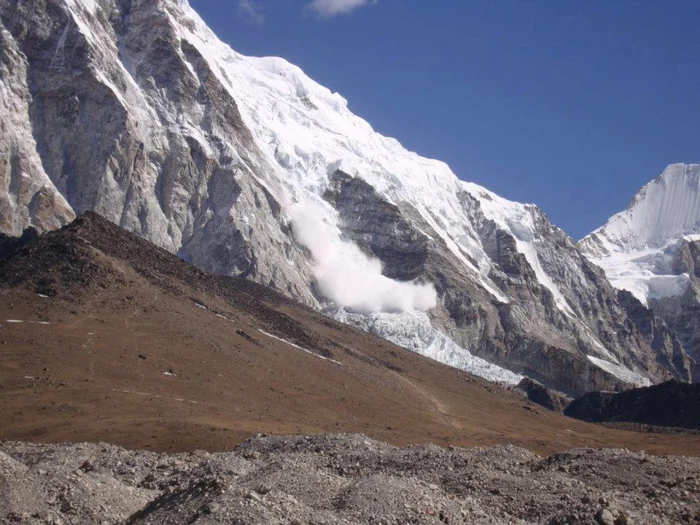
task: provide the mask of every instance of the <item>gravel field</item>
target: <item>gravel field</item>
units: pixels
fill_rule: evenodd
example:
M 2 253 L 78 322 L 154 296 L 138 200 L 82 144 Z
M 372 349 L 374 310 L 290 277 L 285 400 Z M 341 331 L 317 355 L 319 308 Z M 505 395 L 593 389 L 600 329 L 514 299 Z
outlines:
M 225 524 L 229 525 L 414 524 L 597 524 L 601 525 L 698 523 L 700 519 L 700 458 L 647 455 L 619 449 L 575 449 L 543 458 L 522 448 L 507 445 L 490 448 L 443 448 L 431 445 L 399 448 L 356 434 L 280 437 L 256 436 L 227 453 L 196 452 L 172 455 L 129 451 L 105 444 L 42 445 L 12 442 L 0 443 L 0 522 L 31 524 Z

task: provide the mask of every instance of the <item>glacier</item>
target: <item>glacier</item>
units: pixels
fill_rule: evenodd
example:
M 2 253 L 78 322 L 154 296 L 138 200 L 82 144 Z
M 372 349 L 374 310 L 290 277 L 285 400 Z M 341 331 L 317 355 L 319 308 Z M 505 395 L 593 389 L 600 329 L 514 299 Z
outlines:
M 363 315 L 341 308 L 325 312 L 338 321 L 355 326 L 429 358 L 469 372 L 490 381 L 516 385 L 523 379 L 522 375 L 514 373 L 476 356 L 434 328 L 426 314 L 418 311 L 390 312 L 378 312 Z

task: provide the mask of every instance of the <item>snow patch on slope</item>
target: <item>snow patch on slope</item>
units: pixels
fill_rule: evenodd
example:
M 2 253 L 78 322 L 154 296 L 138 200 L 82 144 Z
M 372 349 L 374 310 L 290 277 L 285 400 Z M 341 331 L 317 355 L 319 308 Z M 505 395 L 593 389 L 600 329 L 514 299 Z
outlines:
M 612 363 L 603 359 L 588 355 L 587 357 L 592 363 L 621 380 L 629 384 L 639 387 L 650 386 L 652 383 L 647 377 L 632 371 L 620 365 Z
M 259 329 L 261 333 L 271 338 L 286 344 L 294 348 L 298 349 L 315 357 L 324 360 L 337 364 L 342 366 L 342 363 L 333 359 L 320 355 L 314 352 L 308 350 L 287 340 L 274 335 L 263 330 Z

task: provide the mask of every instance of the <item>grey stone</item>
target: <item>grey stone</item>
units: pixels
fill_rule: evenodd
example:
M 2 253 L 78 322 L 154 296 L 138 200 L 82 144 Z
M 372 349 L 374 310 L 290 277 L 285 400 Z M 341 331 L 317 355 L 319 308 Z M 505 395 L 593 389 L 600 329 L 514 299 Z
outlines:
M 600 525 L 615 525 L 615 520 L 610 510 L 606 508 L 602 508 L 596 513 L 595 518 L 596 522 Z

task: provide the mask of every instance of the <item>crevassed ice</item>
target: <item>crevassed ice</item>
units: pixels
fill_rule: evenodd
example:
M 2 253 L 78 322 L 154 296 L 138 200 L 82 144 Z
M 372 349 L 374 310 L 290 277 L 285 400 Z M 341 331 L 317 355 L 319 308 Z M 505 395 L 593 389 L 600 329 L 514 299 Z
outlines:
M 488 380 L 513 384 L 519 383 L 523 376 L 502 368 L 473 355 L 466 349 L 460 346 L 440 332 L 433 328 L 427 315 L 419 312 L 375 313 L 370 315 L 353 313 L 341 308 L 327 313 L 340 322 L 356 326 L 368 332 L 390 341 L 397 345 L 425 356 L 442 363 L 468 372 Z

